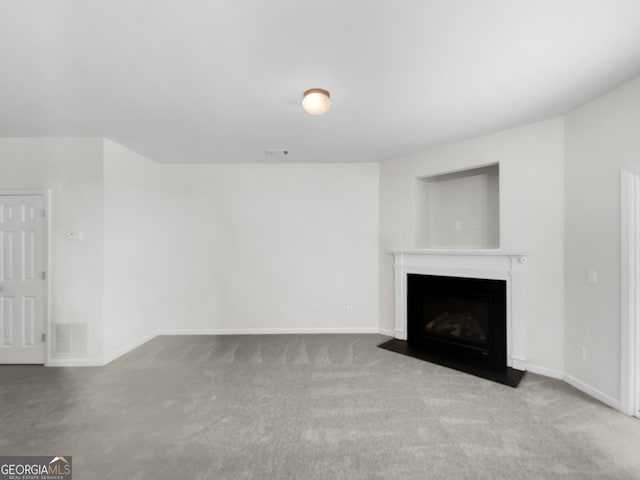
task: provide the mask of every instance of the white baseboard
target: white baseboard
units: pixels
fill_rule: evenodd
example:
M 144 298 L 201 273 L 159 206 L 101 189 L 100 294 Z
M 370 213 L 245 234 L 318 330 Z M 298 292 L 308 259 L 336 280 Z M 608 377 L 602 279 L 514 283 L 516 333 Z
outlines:
M 393 330 L 391 329 L 389 329 L 379 328 L 378 331 L 379 334 L 390 337 L 395 337 L 395 334 Z
M 107 355 L 104 359 L 104 363 L 105 365 L 113 361 L 156 337 L 159 333 L 152 333 L 141 338 L 125 347 L 119 349 L 111 354 Z
M 537 374 L 556 379 L 564 380 L 565 375 L 562 371 L 534 364 L 527 362 L 527 366 L 526 370 L 531 372 Z
M 570 375 L 564 374 L 563 379 L 569 384 L 586 394 L 617 410 L 621 411 L 621 406 L 620 401 L 615 399 L 604 393 L 592 387 Z
M 617 410 L 621 411 L 621 403 L 617 400 L 576 378 L 559 370 L 554 369 L 529 363 L 527 365 L 527 370 L 533 373 L 564 381 L 570 385 L 584 393 Z
M 55 359 L 49 359 L 45 364 L 46 367 L 100 367 L 106 365 L 106 363 L 103 359 L 95 358 L 57 358 Z
M 526 357 L 515 355 L 511 355 L 510 358 L 511 362 L 510 364 L 508 363 L 511 367 L 512 368 L 516 370 L 525 371 L 528 369 L 528 363 Z
M 258 335 L 281 334 L 376 334 L 380 330 L 376 327 L 331 327 L 329 328 L 264 328 L 242 329 L 169 329 L 157 331 L 157 335 Z
M 157 336 L 157 333 L 153 333 L 143 337 L 120 349 L 102 358 L 81 358 L 61 357 L 48 360 L 44 365 L 48 367 L 96 367 L 103 366 L 108 364 L 145 343 Z

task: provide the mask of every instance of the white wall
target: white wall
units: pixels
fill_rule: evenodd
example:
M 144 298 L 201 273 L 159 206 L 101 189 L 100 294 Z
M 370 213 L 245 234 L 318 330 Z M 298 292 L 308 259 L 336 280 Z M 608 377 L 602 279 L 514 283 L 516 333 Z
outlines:
M 180 165 L 162 166 L 160 170 L 161 187 L 164 194 L 163 217 L 165 262 L 163 325 L 165 329 L 233 330 L 319 330 L 378 329 L 377 299 L 378 213 L 378 164 L 318 164 L 306 165 L 274 164 L 264 165 L 246 164 L 242 165 Z M 353 313 L 348 313 L 347 305 L 353 306 Z
M 640 164 L 640 77 L 623 86 L 591 102 L 566 116 L 566 229 L 565 276 L 566 307 L 565 320 L 566 324 L 565 363 L 566 373 L 616 400 L 620 399 L 620 277 L 620 168 Z M 581 360 L 576 353 L 576 344 L 586 345 L 586 360 Z M 597 271 L 598 284 L 587 283 L 587 270 Z
M 265 165 L 188 165 L 160 166 L 111 141 L 97 138 L 0 139 L 0 188 L 50 188 L 52 193 L 52 317 L 54 337 L 53 364 L 97 364 L 113 358 L 160 331 L 350 331 L 378 331 L 378 164 Z M 63 351 L 56 352 L 55 331 L 72 337 Z M 83 241 L 73 242 L 64 239 L 68 231 L 83 231 Z
M 564 131 L 562 119 L 553 119 L 544 122 L 512 129 L 384 162 L 380 167 L 380 322 L 382 329 L 393 330 L 393 278 L 391 250 L 422 247 L 415 244 L 417 223 L 415 209 L 415 199 L 419 178 L 498 163 L 500 171 L 500 245 L 502 249 L 524 251 L 530 254 L 526 277 L 528 285 L 526 303 L 527 354 L 531 365 L 561 371 L 563 367 L 564 330 L 563 325 L 563 177 Z
M 159 282 L 164 282 L 167 276 L 158 247 L 160 206 L 159 201 L 159 168 L 157 164 L 105 138 L 104 143 L 104 343 L 104 354 L 106 358 L 111 358 L 155 334 L 162 300 L 158 287 Z
M 53 347 L 52 358 L 74 358 L 93 359 L 100 358 L 102 353 L 102 281 L 103 245 L 102 138 L 0 138 L 0 188 L 47 188 L 51 190 L 52 211 L 49 216 L 51 227 L 51 318 L 53 325 Z M 81 230 L 84 234 L 83 242 L 70 242 L 65 239 L 65 232 Z M 56 332 L 66 337 L 64 341 L 56 342 Z

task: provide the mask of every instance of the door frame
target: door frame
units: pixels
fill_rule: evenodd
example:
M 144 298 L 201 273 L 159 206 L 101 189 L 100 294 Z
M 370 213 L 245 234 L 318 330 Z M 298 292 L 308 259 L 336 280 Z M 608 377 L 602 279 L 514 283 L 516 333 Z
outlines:
M 640 417 L 640 165 L 621 170 L 621 344 L 621 361 L 620 365 L 621 381 L 620 402 L 621 410 L 626 414 Z
M 46 274 L 44 299 L 45 305 L 45 330 L 46 340 L 44 343 L 44 356 L 43 363 L 46 367 L 51 360 L 52 346 L 51 304 L 50 294 L 52 278 L 51 259 L 51 220 L 52 216 L 51 195 L 50 189 L 44 188 L 0 188 L 0 196 L 42 196 L 44 200 L 45 210 L 45 239 L 46 243 L 45 254 L 46 256 L 44 264 L 46 269 Z

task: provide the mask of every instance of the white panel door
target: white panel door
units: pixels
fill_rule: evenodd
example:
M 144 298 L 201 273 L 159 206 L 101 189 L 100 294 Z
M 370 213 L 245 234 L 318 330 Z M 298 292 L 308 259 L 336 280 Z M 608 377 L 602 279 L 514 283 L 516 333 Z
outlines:
M 29 364 L 44 364 L 45 358 L 46 306 L 47 283 L 46 279 L 47 233 L 44 195 L 0 195 L 0 363 Z

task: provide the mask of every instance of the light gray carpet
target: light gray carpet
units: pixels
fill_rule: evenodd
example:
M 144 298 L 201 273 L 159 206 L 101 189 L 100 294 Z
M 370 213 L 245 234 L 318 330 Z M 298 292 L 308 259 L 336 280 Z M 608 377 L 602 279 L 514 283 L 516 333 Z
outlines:
M 640 479 L 640 423 L 591 399 L 562 382 L 528 373 L 517 390 L 377 348 L 386 338 L 375 335 L 281 335 L 275 336 L 205 336 L 159 337 L 109 365 L 101 368 L 51 368 L 24 366 L 0 366 L 0 455 L 72 455 L 76 480 L 115 478 L 129 479 L 494 479 Z

